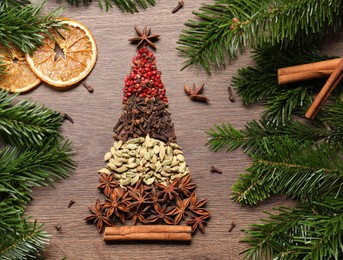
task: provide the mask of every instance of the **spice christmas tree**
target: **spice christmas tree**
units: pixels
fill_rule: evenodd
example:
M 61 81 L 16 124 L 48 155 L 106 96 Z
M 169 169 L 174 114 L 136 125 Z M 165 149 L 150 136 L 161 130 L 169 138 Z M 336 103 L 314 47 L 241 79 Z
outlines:
M 95 207 L 90 207 L 92 214 L 85 220 L 97 223 L 98 231 L 102 232 L 104 225 L 113 226 L 117 223 L 122 223 L 125 227 L 117 228 L 105 228 L 105 240 L 130 239 L 187 240 L 198 228 L 204 233 L 204 226 L 211 215 L 204 207 L 206 203 L 205 199 L 199 200 L 195 191 L 196 185 L 191 182 L 191 173 L 185 161 L 181 147 L 175 141 L 176 137 L 168 108 L 168 101 L 165 88 L 161 78 L 161 72 L 157 69 L 154 55 L 148 47 L 156 48 L 153 42 L 159 35 L 150 35 L 150 30 L 145 27 L 143 31 L 136 27 L 134 27 L 139 37 L 130 38 L 131 41 L 138 41 L 138 52 L 134 58 L 130 73 L 125 79 L 123 103 L 123 113 L 114 127 L 114 143 L 109 152 L 105 154 L 104 159 L 107 165 L 99 170 L 100 180 L 98 187 L 105 196 L 104 202 L 96 201 Z M 128 225 L 127 220 L 131 220 L 133 224 L 139 223 L 151 225 L 133 227 Z M 187 226 L 174 226 L 183 223 Z

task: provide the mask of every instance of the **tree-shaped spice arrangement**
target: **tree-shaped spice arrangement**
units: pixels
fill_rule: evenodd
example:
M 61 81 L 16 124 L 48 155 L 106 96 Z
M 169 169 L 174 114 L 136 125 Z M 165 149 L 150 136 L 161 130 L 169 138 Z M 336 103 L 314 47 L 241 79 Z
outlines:
M 138 37 L 131 38 L 130 41 L 137 42 L 138 53 L 134 58 L 130 73 L 125 79 L 123 103 L 123 113 L 114 127 L 114 144 L 104 156 L 106 166 L 99 170 L 100 182 L 98 186 L 105 196 L 103 203 L 98 198 L 94 207 L 89 207 L 92 214 L 85 219 L 97 224 L 98 231 L 102 232 L 105 225 L 104 240 L 182 240 L 187 241 L 191 240 L 191 234 L 198 229 L 204 233 L 204 227 L 210 217 L 210 212 L 205 209 L 206 199 L 198 199 L 196 192 L 196 184 L 192 183 L 190 171 L 186 164 L 182 149 L 175 141 L 176 137 L 168 108 L 168 102 L 164 85 L 161 79 L 161 72 L 157 70 L 155 57 L 148 47 L 157 48 L 153 42 L 160 36 L 155 34 L 151 35 L 146 26 L 143 31 L 135 27 Z

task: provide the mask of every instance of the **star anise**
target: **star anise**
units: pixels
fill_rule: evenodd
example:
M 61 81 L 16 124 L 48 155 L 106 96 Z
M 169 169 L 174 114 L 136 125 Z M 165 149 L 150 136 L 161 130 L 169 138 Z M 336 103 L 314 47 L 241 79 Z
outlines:
M 206 203 L 207 199 L 197 200 L 197 195 L 195 191 L 191 194 L 190 199 L 189 210 L 199 215 L 209 215 L 210 213 L 206 209 L 202 208 Z
M 144 45 L 144 43 L 148 44 L 150 46 L 155 49 L 157 48 L 155 44 L 151 41 L 157 40 L 160 35 L 156 34 L 154 34 L 150 35 L 151 31 L 151 28 L 148 28 L 146 25 L 142 32 L 136 25 L 134 28 L 137 33 L 140 36 L 130 38 L 129 41 L 134 42 L 138 42 L 137 47 L 138 48 L 142 46 L 140 45 Z
M 160 203 L 164 201 L 161 197 L 160 199 L 160 193 L 157 192 L 155 185 L 152 185 L 151 190 L 149 193 L 150 193 L 150 200 L 153 204 Z
M 124 223 L 125 218 L 124 213 L 129 211 L 127 209 L 123 204 L 121 200 L 121 196 L 117 196 L 119 195 L 114 191 L 112 191 L 108 199 L 107 197 L 103 206 L 103 207 L 107 209 L 106 217 L 109 218 L 113 215 L 121 220 L 122 223 Z
M 181 198 L 177 197 L 176 200 L 176 206 L 174 214 L 176 214 L 175 218 L 174 216 L 175 222 L 175 224 L 177 224 L 183 219 L 184 219 L 187 214 L 186 210 L 189 204 L 189 198 L 185 199 L 182 200 Z
M 155 205 L 154 203 L 154 210 L 151 211 L 156 215 L 150 216 L 148 219 L 147 217 L 147 222 L 151 222 L 152 223 L 158 221 L 158 220 L 163 221 L 168 224 L 175 224 L 175 222 L 171 216 L 174 215 L 175 211 L 175 207 L 174 207 L 170 209 L 167 208 L 167 204 L 163 204 L 162 207 L 160 204 L 156 203 Z
M 137 220 L 144 224 L 147 224 L 146 217 L 149 213 L 150 212 L 147 212 L 150 207 L 151 206 L 148 206 L 143 209 L 137 210 L 133 210 L 128 213 L 128 219 L 132 219 L 132 223 L 135 225 L 137 221 Z
M 202 233 L 205 233 L 205 226 L 207 223 L 206 219 L 210 218 L 210 215 L 199 216 L 195 216 L 193 214 L 191 220 L 187 221 L 186 224 L 192 226 L 192 233 L 193 233 L 199 228 Z
M 166 185 L 158 183 L 155 185 L 162 190 L 158 194 L 163 196 L 163 200 L 166 200 L 168 197 L 171 201 L 175 196 L 176 198 L 178 195 L 179 188 L 177 187 L 179 180 L 180 179 L 175 179 L 171 184 L 168 178 Z
M 191 195 L 191 191 L 196 188 L 196 184 L 190 182 L 191 178 L 191 174 L 186 175 L 188 176 L 183 177 L 180 181 L 178 186 L 180 191 L 185 195 L 188 197 L 192 196 Z
M 100 184 L 98 184 L 97 188 L 102 189 L 103 189 L 103 194 L 104 192 L 105 196 L 109 196 L 111 192 L 111 189 L 115 188 L 119 186 L 118 182 L 115 179 L 114 181 L 114 176 L 113 174 L 109 174 L 101 173 L 99 178 Z
M 190 98 L 193 101 L 208 102 L 209 100 L 207 97 L 201 94 L 205 85 L 206 84 L 203 84 L 197 88 L 195 85 L 195 83 L 193 83 L 192 87 L 189 86 L 185 84 L 184 86 L 184 90 L 186 93 Z
M 113 226 L 114 224 L 107 218 L 105 214 L 104 208 L 100 203 L 100 201 L 101 200 L 97 199 L 94 207 L 89 207 L 89 209 L 92 213 L 93 214 L 89 216 L 84 219 L 84 220 L 89 221 L 93 221 L 93 223 L 97 223 L 97 227 L 99 234 L 102 231 L 104 223 L 108 225 L 109 226 Z
M 136 210 L 139 210 L 141 206 L 152 202 L 149 199 L 149 193 L 145 192 L 144 188 L 141 189 L 133 189 L 129 191 L 128 190 L 129 195 L 133 198 L 133 201 L 130 202 L 128 206 L 129 209 L 136 207 Z

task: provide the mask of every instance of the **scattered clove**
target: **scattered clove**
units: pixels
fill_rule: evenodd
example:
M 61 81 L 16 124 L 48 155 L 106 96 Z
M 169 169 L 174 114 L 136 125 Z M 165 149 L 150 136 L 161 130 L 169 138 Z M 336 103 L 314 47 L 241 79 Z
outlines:
M 213 173 L 217 173 L 222 174 L 222 170 L 221 170 L 218 168 L 212 165 L 210 169 L 210 172 Z
M 93 86 L 89 85 L 86 81 L 82 81 L 81 84 L 91 93 L 95 92 L 94 91 L 94 90 Z
M 58 231 L 60 231 L 62 227 L 60 227 L 62 226 L 58 224 L 53 227 Z
M 184 6 L 184 2 L 185 1 L 182 0 L 178 1 L 178 3 L 176 7 L 172 10 L 172 13 L 175 13 Z
M 229 232 L 232 232 L 236 225 L 237 224 L 233 221 L 232 220 L 230 227 Z
M 61 115 L 62 115 L 64 119 L 69 121 L 73 124 L 74 124 L 74 120 L 66 113 L 61 113 Z
M 73 199 L 69 201 L 67 208 L 70 208 L 75 202 Z
M 230 86 L 228 87 L 229 99 L 232 103 L 233 102 L 235 101 L 235 98 L 232 91 L 231 87 Z

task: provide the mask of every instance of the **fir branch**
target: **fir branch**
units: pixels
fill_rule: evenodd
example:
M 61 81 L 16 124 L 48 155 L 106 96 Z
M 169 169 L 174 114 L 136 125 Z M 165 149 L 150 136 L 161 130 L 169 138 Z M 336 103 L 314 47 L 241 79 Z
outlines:
M 322 202 L 306 203 L 300 203 L 295 209 L 278 208 L 279 214 L 274 214 L 268 213 L 270 219 L 265 219 L 259 224 L 253 224 L 251 229 L 247 231 L 248 235 L 243 241 L 249 243 L 250 248 L 244 251 L 245 259 L 265 259 L 266 255 L 271 256 L 275 259 L 340 259 L 343 255 L 342 241 L 343 233 L 342 224 L 343 226 L 343 197 L 338 198 L 325 198 Z
M 211 131 L 206 132 L 210 137 L 207 143 L 207 145 L 212 151 L 217 152 L 225 150 L 227 152 L 235 150 L 240 147 L 243 146 L 247 146 L 247 141 L 249 138 L 248 136 L 244 134 L 244 132 L 237 130 L 229 123 L 225 124 L 220 125 L 222 126 L 217 125 L 213 126 L 215 127 L 209 130 Z
M 0 150 L 0 243 L 0 259 L 23 259 L 34 258 L 38 253 L 48 242 L 49 237 L 46 232 L 42 230 L 42 226 L 35 223 L 28 222 L 24 217 L 26 204 L 31 198 L 31 189 L 36 186 L 44 186 L 51 185 L 54 181 L 66 178 L 71 170 L 75 169 L 75 165 L 71 157 L 72 153 L 69 141 L 65 141 L 58 131 L 61 124 L 61 114 L 36 103 L 24 100 L 12 105 L 16 95 L 11 96 L 6 92 L 0 90 L 0 122 L 1 136 L 7 142 L 5 147 Z
M 49 30 L 52 28 L 58 28 L 61 23 L 54 18 L 60 13 L 60 8 L 46 15 L 41 15 L 44 2 L 40 4 L 38 5 L 27 5 L 20 8 L 17 6 L 0 6 L 0 43 L 9 46 L 13 45 L 19 48 L 25 53 L 30 53 L 43 43 L 44 36 L 41 34 L 49 34 Z
M 39 147 L 38 149 L 32 148 L 19 148 L 12 146 L 8 146 L 0 151 L 0 191 L 8 193 L 8 196 L 12 196 L 22 201 L 30 199 L 29 195 L 33 186 L 44 186 L 51 185 L 55 181 L 68 177 L 68 172 L 75 168 L 74 162 L 70 159 L 71 155 L 70 143 L 54 138 L 45 141 L 44 146 Z
M 0 234 L 7 234 L 10 232 L 14 233 L 18 226 L 19 228 L 22 222 L 21 217 L 24 212 L 24 210 L 13 198 L 7 198 L 1 201 L 0 202 L 0 220 L 1 218 L 0 227 Z
M 333 118 L 325 117 L 321 117 L 325 120 L 327 127 L 323 127 L 322 125 L 316 123 L 308 124 L 302 123 L 298 121 L 288 121 L 281 125 L 271 124 L 267 118 L 263 117 L 261 120 L 248 122 L 243 130 L 240 131 L 232 127 L 230 123 L 220 125 L 216 125 L 206 133 L 209 135 L 209 139 L 207 143 L 208 147 L 214 152 L 223 151 L 232 151 L 240 147 L 244 148 L 249 154 L 260 153 L 258 142 L 263 139 L 268 139 L 270 143 L 277 138 L 288 138 L 288 139 L 300 142 L 319 143 L 329 143 L 333 145 L 338 142 L 343 143 L 343 124 L 340 128 L 340 124 L 336 124 L 338 118 L 343 116 L 343 104 L 341 109 L 331 109 L 329 105 L 324 111 L 330 110 L 331 116 Z
M 29 0 L 4 0 L 0 1 L 0 9 L 3 8 L 12 7 L 16 6 L 14 7 L 19 7 L 25 5 L 27 5 L 31 3 Z
M 318 115 L 318 121 L 321 122 L 331 129 L 337 132 L 337 138 L 336 136 L 337 141 L 341 141 L 340 137 L 343 135 L 343 89 L 338 88 L 332 95 L 331 102 L 325 105 Z
M 225 67 L 227 61 L 232 59 L 247 46 L 254 48 L 260 45 L 280 45 L 284 47 L 295 46 L 299 46 L 328 33 L 330 30 L 337 31 L 341 23 L 341 16 L 343 8 L 342 0 L 302 0 L 287 2 L 289 1 L 276 0 L 272 1 L 266 0 L 217 0 L 212 4 L 204 4 L 200 7 L 199 12 L 193 12 L 198 20 L 189 20 L 184 24 L 189 28 L 182 31 L 178 43 L 179 45 L 177 49 L 188 58 L 185 64 L 184 68 L 194 64 L 201 65 L 209 74 L 211 69 L 211 64 L 216 70 Z
M 14 259 L 24 259 L 33 258 L 48 244 L 49 240 L 49 235 L 42 229 L 42 225 L 38 225 L 36 222 L 32 223 L 29 223 L 23 220 L 21 226 L 17 228 L 15 232 L 11 232 L 2 234 L 1 235 L 2 242 L 0 246 L 0 253 L 1 259 L 7 260 Z
M 26 146 L 35 145 L 42 146 L 45 139 L 53 135 L 59 135 L 58 130 L 62 123 L 63 118 L 60 113 L 47 108 L 37 103 L 31 102 L 28 100 L 23 100 L 12 106 L 12 102 L 16 95 L 9 96 L 7 92 L 0 90 L 0 134 L 7 143 L 19 146 L 25 145 Z
M 308 200 L 312 200 L 326 195 L 341 196 L 341 191 L 343 187 L 343 164 L 340 158 L 343 150 L 340 146 L 337 151 L 331 144 L 324 143 L 319 146 L 314 146 L 309 142 L 298 142 L 285 138 L 276 138 L 272 141 L 266 138 L 264 138 L 257 143 L 260 146 L 259 153 L 254 153 L 253 157 L 254 161 L 251 167 L 247 168 L 248 176 L 243 175 L 232 187 L 233 192 L 232 197 L 233 200 L 245 204 L 254 205 L 273 194 L 286 194 L 291 197 Z
M 101 9 L 103 7 L 103 3 L 104 1 L 106 11 L 113 7 L 111 3 L 112 2 L 118 6 L 123 12 L 131 12 L 129 13 L 139 12 L 139 7 L 144 9 L 148 8 L 149 5 L 154 6 L 155 4 L 155 0 L 105 0 L 98 0 L 98 2 Z M 70 4 L 74 5 L 79 6 L 81 0 L 67 0 Z M 84 5 L 88 5 L 93 1 L 91 0 L 84 0 L 82 1 Z

